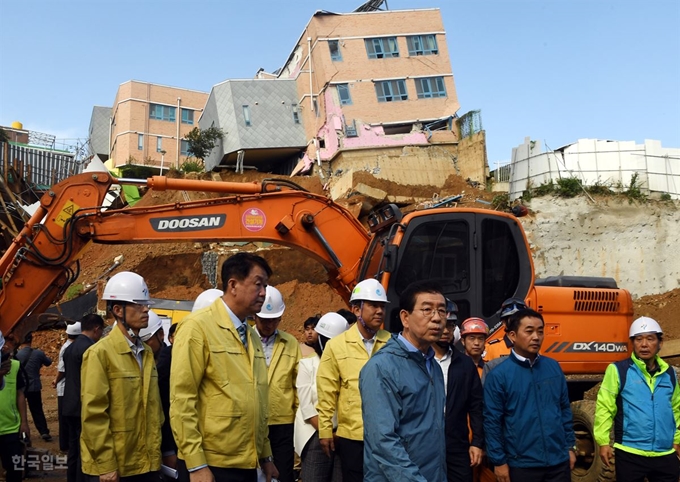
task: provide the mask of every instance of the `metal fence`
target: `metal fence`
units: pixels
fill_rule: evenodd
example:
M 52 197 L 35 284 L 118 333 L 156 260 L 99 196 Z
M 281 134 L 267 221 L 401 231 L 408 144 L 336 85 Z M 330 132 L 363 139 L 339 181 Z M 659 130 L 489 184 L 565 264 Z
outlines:
M 70 176 L 81 173 L 83 169 L 83 162 L 76 161 L 74 154 L 63 151 L 58 151 L 36 147 L 16 145 L 8 142 L 0 142 L 0 173 L 6 181 L 12 174 L 12 170 L 29 184 L 41 187 L 48 187 L 61 181 Z

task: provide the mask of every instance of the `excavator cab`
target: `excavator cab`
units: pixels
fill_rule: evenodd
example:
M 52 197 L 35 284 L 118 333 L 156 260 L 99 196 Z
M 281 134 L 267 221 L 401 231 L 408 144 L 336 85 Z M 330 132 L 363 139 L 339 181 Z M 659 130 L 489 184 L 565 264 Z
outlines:
M 414 212 L 376 231 L 366 253 L 359 278 L 376 277 L 386 286 L 389 301 L 385 322 L 386 328 L 393 332 L 401 331 L 402 327 L 399 317 L 399 297 L 409 283 L 431 278 L 442 286 L 445 296 L 458 304 L 460 321 L 472 316 L 483 317 L 495 330 L 500 326 L 497 310 L 504 300 L 512 296 L 525 298 L 533 283 L 533 266 L 527 242 L 517 221 L 513 216 L 491 211 L 452 208 Z

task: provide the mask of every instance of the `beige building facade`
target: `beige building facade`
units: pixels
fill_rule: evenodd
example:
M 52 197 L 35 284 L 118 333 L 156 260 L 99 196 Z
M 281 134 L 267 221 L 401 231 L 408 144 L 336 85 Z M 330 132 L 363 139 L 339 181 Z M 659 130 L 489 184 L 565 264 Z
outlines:
M 285 64 L 278 73 L 278 78 L 296 79 L 300 112 L 308 142 L 302 173 L 314 165 L 339 160 L 353 151 L 455 143 L 459 141 L 455 117 L 459 107 L 442 18 L 439 9 L 358 12 L 342 14 L 318 12 L 312 16 Z
M 179 168 L 187 158 L 188 142 L 182 138 L 197 125 L 209 93 L 131 80 L 119 86 L 111 112 L 110 127 L 110 152 L 109 167 L 121 167 L 127 164 L 160 168 L 162 162 L 164 170 L 173 167 Z

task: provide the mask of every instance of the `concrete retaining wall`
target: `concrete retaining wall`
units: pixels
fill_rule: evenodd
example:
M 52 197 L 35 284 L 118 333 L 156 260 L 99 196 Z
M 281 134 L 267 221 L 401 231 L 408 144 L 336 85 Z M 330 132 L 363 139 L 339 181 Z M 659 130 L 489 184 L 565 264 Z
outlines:
M 592 204 L 585 197 L 567 200 L 545 197 L 532 199 L 528 205 L 535 214 L 521 219 L 534 253 L 536 276 L 565 275 L 598 276 L 615 278 L 620 287 L 630 290 L 634 298 L 670 291 L 680 286 L 680 257 L 678 250 L 680 235 L 680 212 L 678 203 L 629 204 L 627 200 L 609 199 Z

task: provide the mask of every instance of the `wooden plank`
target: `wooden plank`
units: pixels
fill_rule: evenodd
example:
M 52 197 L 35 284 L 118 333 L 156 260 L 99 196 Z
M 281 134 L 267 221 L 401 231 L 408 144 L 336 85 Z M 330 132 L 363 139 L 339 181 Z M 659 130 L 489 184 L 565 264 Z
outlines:
M 8 171 L 9 165 L 8 167 L 9 151 L 9 144 L 8 142 L 4 142 L 4 147 L 3 145 L 4 150 L 3 157 L 3 177 L 5 184 L 8 182 Z
M 664 340 L 662 348 L 659 355 L 663 358 L 668 358 L 678 356 L 680 356 L 680 339 L 673 340 Z

